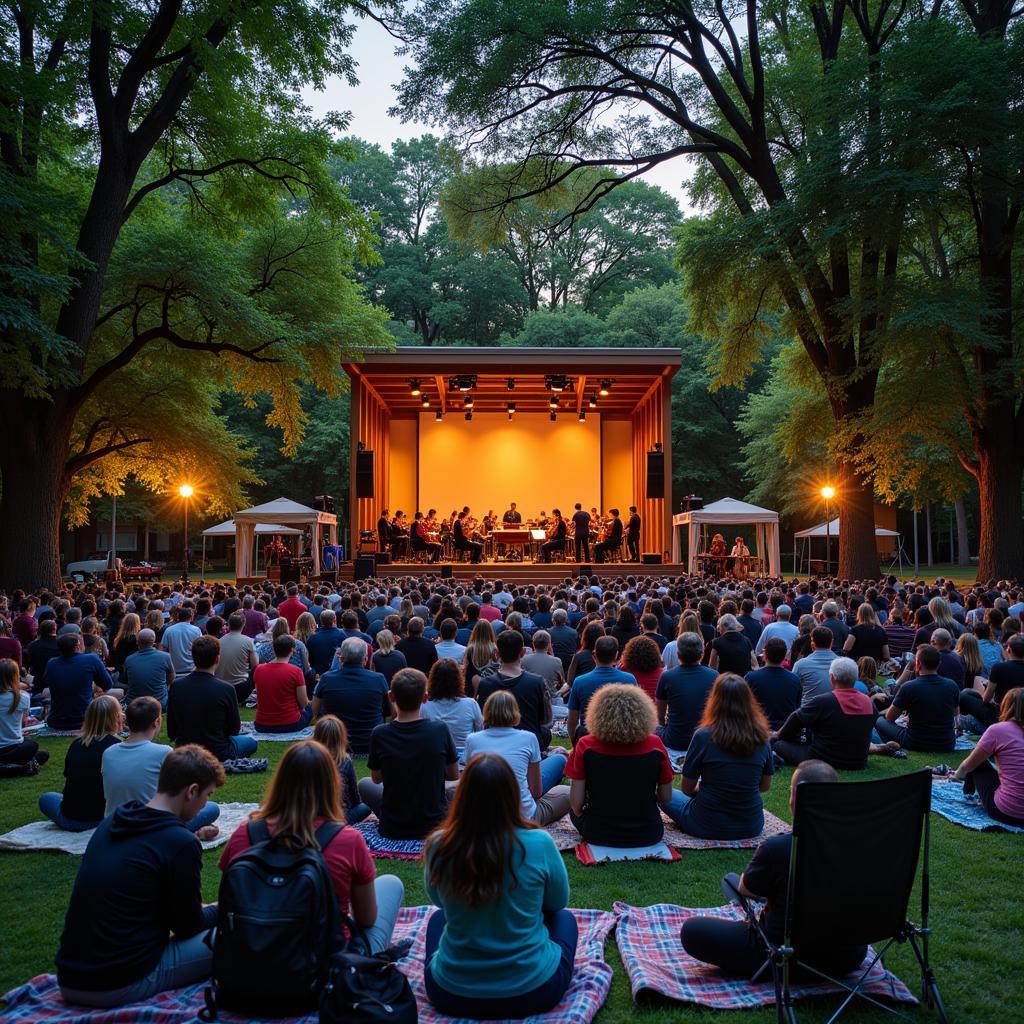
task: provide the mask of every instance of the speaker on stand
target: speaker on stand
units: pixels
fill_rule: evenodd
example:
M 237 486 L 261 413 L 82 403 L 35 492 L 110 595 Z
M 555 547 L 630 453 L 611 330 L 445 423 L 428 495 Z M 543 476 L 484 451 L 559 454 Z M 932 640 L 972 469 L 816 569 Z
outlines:
M 647 452 L 647 464 L 645 498 L 649 500 L 665 498 L 664 461 L 664 453 L 658 445 L 656 450 Z
M 359 449 L 356 454 L 356 497 L 360 499 L 371 499 L 375 497 L 374 476 L 374 451 Z

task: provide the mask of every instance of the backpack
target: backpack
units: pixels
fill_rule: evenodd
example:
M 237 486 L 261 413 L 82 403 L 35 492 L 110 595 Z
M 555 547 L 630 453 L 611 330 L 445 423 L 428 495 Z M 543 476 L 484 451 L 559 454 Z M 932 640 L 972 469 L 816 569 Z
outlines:
M 223 874 L 219 888 L 217 932 L 213 947 L 212 984 L 205 990 L 206 1008 L 202 1020 L 216 1020 L 218 1008 L 248 1011 L 261 1015 L 292 1015 L 314 1009 L 327 978 L 332 956 L 341 947 L 341 918 L 333 884 L 322 853 L 344 826 L 335 822 L 324 822 L 315 833 L 320 850 L 308 847 L 289 849 L 284 835 L 271 836 L 264 819 L 247 822 L 250 847 L 232 861 Z
M 406 939 L 387 950 L 376 954 L 365 952 L 365 937 L 361 943 L 350 941 L 348 946 L 333 957 L 329 977 L 320 997 L 319 1024 L 417 1024 L 418 1008 L 407 977 L 397 966 L 397 962 L 407 956 L 413 940 Z M 350 936 L 360 936 L 360 931 L 349 918 Z

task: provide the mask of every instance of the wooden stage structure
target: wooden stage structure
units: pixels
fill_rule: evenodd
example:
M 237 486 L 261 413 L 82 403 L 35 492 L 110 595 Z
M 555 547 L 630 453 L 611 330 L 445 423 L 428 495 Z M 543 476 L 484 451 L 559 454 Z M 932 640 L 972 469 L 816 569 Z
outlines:
M 561 584 L 568 578 L 575 581 L 580 577 L 582 566 L 572 561 L 547 563 L 491 561 L 474 564 L 467 562 L 447 562 L 430 564 L 403 561 L 377 566 L 377 578 L 382 580 L 406 577 L 441 577 L 443 568 L 451 567 L 451 578 L 445 582 L 464 585 L 471 584 L 479 577 L 489 581 L 501 580 L 506 586 L 546 585 L 551 586 Z M 591 562 L 589 575 L 612 579 L 660 577 L 676 577 L 687 574 L 686 566 L 682 564 L 652 564 L 617 562 L 598 565 Z M 354 580 L 354 562 L 345 562 L 338 569 L 338 581 L 350 582 Z

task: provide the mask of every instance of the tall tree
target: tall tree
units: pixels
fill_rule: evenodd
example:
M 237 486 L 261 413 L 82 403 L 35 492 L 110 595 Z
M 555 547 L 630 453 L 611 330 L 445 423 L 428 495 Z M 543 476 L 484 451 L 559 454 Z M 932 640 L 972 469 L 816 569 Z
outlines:
M 261 230 L 239 239 L 237 223 L 277 219 L 282 199 L 302 200 L 310 212 L 300 221 L 314 233 L 330 230 L 344 247 L 341 265 L 372 256 L 368 227 L 326 171 L 332 132 L 344 122 L 336 116 L 316 123 L 300 99 L 300 87 L 335 74 L 353 80 L 345 15 L 367 8 L 339 0 L 239 4 L 222 0 L 185 4 L 181 0 L 94 2 L 23 0 L 0 8 L 0 184 L 10 214 L 0 228 L 4 274 L 1 290 L 0 349 L 6 356 L 1 383 L 8 425 L 0 437 L 3 500 L 0 506 L 0 576 L 10 585 L 53 583 L 58 571 L 58 522 L 74 474 L 126 445 L 115 437 L 77 452 L 72 447 L 79 415 L 120 370 L 157 346 L 208 355 L 211 367 L 230 365 L 240 390 L 270 390 L 283 401 L 280 417 L 295 425 L 294 383 L 306 375 L 325 382 L 337 377 L 337 335 L 321 318 L 312 332 L 275 301 L 285 253 Z M 107 285 L 122 235 L 166 190 L 191 202 L 194 227 L 202 237 L 236 238 L 247 258 L 266 257 L 259 274 L 238 278 L 230 261 L 207 266 L 202 280 L 196 268 L 172 260 L 168 273 L 128 294 Z M 367 311 L 354 326 L 383 341 L 379 320 Z M 119 331 L 120 345 L 99 345 L 98 324 L 105 342 Z M 337 306 L 328 319 L 340 327 Z
M 918 9 L 886 2 L 759 6 L 624 0 L 539 6 L 525 19 L 519 3 L 467 0 L 453 4 L 422 0 L 410 16 L 406 34 L 418 63 L 401 87 L 401 111 L 436 118 L 440 97 L 444 119 L 463 142 L 518 161 L 500 203 L 527 200 L 559 184 L 579 168 L 605 166 L 628 170 L 599 178 L 578 209 L 660 162 L 684 155 L 699 157 L 705 170 L 697 195 L 715 211 L 707 223 L 692 230 L 681 252 L 695 321 L 708 335 L 721 336 L 724 316 L 723 382 L 734 382 L 739 364 L 748 367 L 765 335 L 764 314 L 778 304 L 787 312 L 785 327 L 800 340 L 828 397 L 831 417 L 859 444 L 856 422 L 870 409 L 890 329 L 907 210 L 928 183 L 921 171 L 927 159 L 909 122 L 955 116 L 955 84 L 934 73 L 922 85 L 909 79 L 935 58 L 914 36 Z M 839 503 L 843 523 L 839 570 L 855 578 L 876 571 L 871 482 L 844 458 Z

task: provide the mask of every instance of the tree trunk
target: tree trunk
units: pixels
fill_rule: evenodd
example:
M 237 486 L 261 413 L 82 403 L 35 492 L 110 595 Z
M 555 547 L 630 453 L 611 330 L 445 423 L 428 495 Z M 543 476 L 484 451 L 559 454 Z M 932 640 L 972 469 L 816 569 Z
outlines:
M 1021 576 L 1024 571 L 1024 523 L 1022 519 L 1021 482 L 1024 462 L 1009 431 L 994 431 L 989 433 L 989 443 L 977 449 L 978 466 L 977 475 L 980 494 L 980 525 L 979 557 L 977 578 L 981 581 L 1011 579 Z
M 840 518 L 838 577 L 850 580 L 876 579 L 879 572 L 879 560 L 875 537 L 874 506 L 874 489 L 871 480 L 858 475 L 848 468 L 843 473 L 844 478 L 837 495 Z
M 932 524 L 930 500 L 926 500 L 925 509 L 926 533 L 926 565 L 931 568 L 934 564 L 933 553 L 933 547 Z
M 70 426 L 58 412 L 58 405 L 47 402 L 14 399 L 5 430 L 0 436 L 0 468 L 2 472 L 3 498 L 0 508 L 0 579 L 8 590 L 19 587 L 32 591 L 57 585 L 60 580 L 60 523 L 67 494 L 66 463 Z
M 966 512 L 963 496 L 958 496 L 954 504 L 956 523 L 958 555 L 957 564 L 962 567 L 970 565 L 970 551 Z

